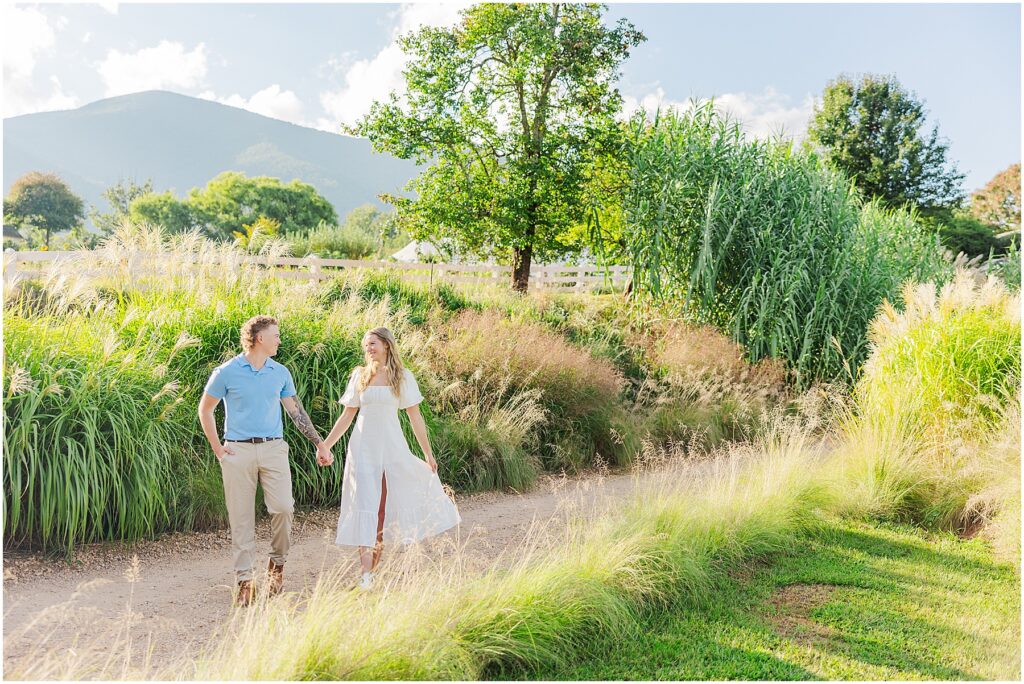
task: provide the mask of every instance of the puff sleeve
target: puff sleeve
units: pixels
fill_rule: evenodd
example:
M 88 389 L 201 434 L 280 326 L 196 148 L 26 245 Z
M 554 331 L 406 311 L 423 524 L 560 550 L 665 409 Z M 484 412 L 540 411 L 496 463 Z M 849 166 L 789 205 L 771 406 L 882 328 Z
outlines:
M 399 399 L 399 409 L 407 409 L 422 402 L 423 398 L 413 374 L 409 369 L 405 369 L 404 374 L 404 378 Z
M 358 387 L 359 368 L 357 367 L 351 374 L 345 392 L 338 402 L 346 407 L 360 407 L 360 397 Z

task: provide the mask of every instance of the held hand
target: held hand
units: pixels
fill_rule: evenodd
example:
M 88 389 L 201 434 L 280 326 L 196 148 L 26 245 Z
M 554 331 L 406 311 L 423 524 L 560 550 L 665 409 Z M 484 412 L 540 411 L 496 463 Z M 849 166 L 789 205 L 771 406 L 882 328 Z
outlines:
M 437 463 L 432 454 L 426 454 L 426 461 L 428 465 L 431 469 L 434 474 L 436 474 L 438 467 Z
M 332 465 L 334 458 L 330 450 L 325 443 L 322 442 L 316 446 L 317 455 L 316 459 L 319 466 L 326 467 Z
M 233 450 L 225 443 L 215 450 L 215 455 L 220 462 L 225 455 L 234 455 Z

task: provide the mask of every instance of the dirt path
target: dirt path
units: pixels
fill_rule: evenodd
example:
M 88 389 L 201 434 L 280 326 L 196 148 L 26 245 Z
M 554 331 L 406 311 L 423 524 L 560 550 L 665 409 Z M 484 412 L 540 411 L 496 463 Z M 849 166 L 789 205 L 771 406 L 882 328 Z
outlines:
M 229 532 L 225 530 L 211 533 L 172 534 L 160 540 L 133 545 L 105 544 L 90 546 L 79 552 L 74 565 L 33 554 L 6 553 L 4 558 L 3 605 L 4 670 L 45 641 L 44 651 L 89 647 L 89 636 L 104 633 L 124 618 L 130 601 L 136 649 L 145 649 L 147 633 L 152 635 L 151 663 L 160 668 L 184 653 L 196 653 L 229 615 L 232 576 Z M 491 562 L 503 552 L 521 542 L 533 521 L 543 521 L 575 511 L 588 517 L 609 510 L 656 475 L 652 472 L 602 475 L 593 473 L 577 478 L 546 477 L 528 494 L 487 492 L 458 499 L 463 522 L 458 531 L 462 543 L 484 562 Z M 339 567 L 357 579 L 356 552 L 333 545 L 337 513 L 333 509 L 296 514 L 286 578 L 286 591 L 299 591 L 313 584 L 324 569 Z M 257 531 L 259 557 L 264 563 L 269 551 L 268 520 L 262 520 Z M 137 581 L 129 582 L 133 554 L 138 556 Z

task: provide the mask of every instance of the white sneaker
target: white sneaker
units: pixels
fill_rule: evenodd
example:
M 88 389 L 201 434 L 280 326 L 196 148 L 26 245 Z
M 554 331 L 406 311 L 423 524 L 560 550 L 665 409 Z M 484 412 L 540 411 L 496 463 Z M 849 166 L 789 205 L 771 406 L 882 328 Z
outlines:
M 362 590 L 368 590 L 372 588 L 373 580 L 373 572 L 364 572 L 362 576 L 361 580 L 358 586 Z

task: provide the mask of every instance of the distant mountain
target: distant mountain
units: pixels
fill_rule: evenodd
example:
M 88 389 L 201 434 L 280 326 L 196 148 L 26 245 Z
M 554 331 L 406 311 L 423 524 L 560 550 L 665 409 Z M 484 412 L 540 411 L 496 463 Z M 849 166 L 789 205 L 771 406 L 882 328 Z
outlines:
M 150 91 L 101 100 L 74 110 L 23 115 L 3 120 L 3 176 L 5 196 L 16 179 L 32 170 L 57 173 L 86 203 L 106 212 L 110 208 L 100 194 L 123 177 L 142 182 L 151 177 L 155 191 L 172 190 L 180 199 L 193 187 L 201 187 L 222 171 L 235 170 L 250 176 L 273 176 L 287 182 L 295 178 L 312 185 L 331 202 L 341 219 L 354 207 L 367 203 L 378 203 L 377 193 L 398 191 L 418 171 L 414 163 L 375 153 L 368 141 L 299 126 L 218 103 L 164 91 Z

